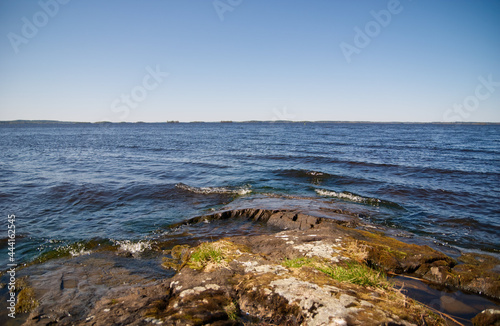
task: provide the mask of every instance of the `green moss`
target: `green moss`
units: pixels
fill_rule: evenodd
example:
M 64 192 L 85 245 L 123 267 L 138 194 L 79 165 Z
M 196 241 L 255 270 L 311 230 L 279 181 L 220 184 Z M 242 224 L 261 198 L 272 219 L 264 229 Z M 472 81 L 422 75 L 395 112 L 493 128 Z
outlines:
M 394 256 L 399 259 L 405 259 L 408 255 L 408 253 L 398 250 L 392 248 L 387 246 L 384 246 L 381 248 Z
M 28 288 L 29 286 L 28 282 L 27 281 L 27 276 L 22 277 L 18 278 L 15 281 L 15 291 L 18 292 L 22 291 L 24 288 Z
M 179 262 L 179 260 L 171 258 L 165 257 L 163 257 L 162 260 L 162 267 L 169 269 L 179 270 L 181 265 Z
M 172 258 L 177 259 L 184 260 L 189 253 L 189 248 L 191 248 L 187 245 L 175 245 L 170 251 Z
M 28 313 L 30 312 L 37 307 L 39 303 L 38 302 L 35 298 L 35 293 L 32 287 L 27 286 L 22 289 L 19 293 L 17 298 L 16 311 L 17 312 L 24 313 Z
M 36 258 L 31 262 L 26 265 L 28 266 L 43 263 L 53 259 L 68 257 L 85 253 L 105 251 L 117 251 L 117 246 L 113 244 L 109 240 L 91 239 L 92 240 L 81 242 L 77 242 L 69 244 L 59 246 L 49 250 L 42 253 Z
M 494 257 L 487 255 L 483 254 L 471 253 L 466 253 L 464 254 L 458 258 L 459 261 L 470 265 L 480 265 L 484 268 L 492 268 L 499 264 L 500 264 L 500 260 Z
M 162 267 L 169 269 L 180 270 L 188 261 L 190 257 L 191 248 L 187 245 L 176 245 L 170 250 L 165 251 L 165 253 L 170 254 L 171 258 L 169 257 L 163 257 L 162 262 Z

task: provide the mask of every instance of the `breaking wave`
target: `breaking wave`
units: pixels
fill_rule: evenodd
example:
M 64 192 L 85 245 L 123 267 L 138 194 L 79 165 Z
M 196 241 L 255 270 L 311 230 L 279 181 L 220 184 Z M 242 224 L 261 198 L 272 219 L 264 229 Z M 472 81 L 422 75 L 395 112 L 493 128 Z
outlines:
M 195 187 L 187 185 L 183 183 L 179 183 L 174 186 L 180 189 L 191 192 L 199 194 L 227 194 L 240 195 L 244 195 L 248 194 L 253 191 L 247 187 L 244 187 L 236 189 L 231 189 L 224 187 Z
M 315 189 L 315 191 L 318 195 L 326 197 L 332 197 L 348 201 L 359 203 L 368 204 L 374 206 L 388 206 L 392 207 L 403 208 L 399 204 L 388 201 L 382 200 L 377 198 L 367 197 L 361 196 L 347 191 L 339 192 L 329 190 L 321 189 Z
M 132 254 L 141 253 L 145 251 L 146 250 L 151 250 L 152 248 L 152 243 L 149 241 L 143 241 L 133 242 L 129 240 L 115 240 L 114 243 L 118 248 L 119 250 L 129 252 Z

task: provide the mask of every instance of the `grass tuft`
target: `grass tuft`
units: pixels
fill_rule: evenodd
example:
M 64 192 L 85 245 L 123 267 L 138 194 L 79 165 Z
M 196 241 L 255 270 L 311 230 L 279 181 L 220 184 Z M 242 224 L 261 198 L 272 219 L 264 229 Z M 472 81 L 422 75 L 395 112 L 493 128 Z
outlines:
M 345 282 L 365 286 L 377 287 L 386 289 L 392 286 L 388 280 L 384 272 L 375 270 L 360 262 L 352 261 L 342 265 L 332 265 L 314 258 L 298 257 L 300 258 L 289 259 L 285 258 L 282 263 L 282 265 L 288 268 L 300 268 L 304 266 L 309 266 L 323 273 L 340 282 Z
M 350 241 L 346 243 L 344 248 L 347 255 L 356 261 L 360 263 L 365 263 L 368 257 L 368 247 L 367 245 L 362 243 L 357 240 L 353 241 Z
M 229 320 L 235 321 L 238 320 L 239 312 L 239 308 L 233 301 L 226 306 L 224 308 Z
M 333 266 L 316 266 L 317 269 L 336 280 L 340 282 L 346 282 L 364 286 L 368 286 L 384 288 L 392 287 L 384 272 L 374 270 L 367 266 L 356 262 L 351 262 L 343 266 L 339 265 Z
M 225 256 L 224 251 L 220 243 L 207 242 L 199 245 L 191 254 L 189 261 L 189 265 L 191 268 L 200 270 L 209 265 L 221 265 L 225 263 Z
M 289 268 L 299 268 L 306 265 L 311 265 L 313 264 L 313 260 L 309 258 L 303 257 L 298 257 L 300 258 L 291 259 L 285 258 L 282 263 L 283 266 Z

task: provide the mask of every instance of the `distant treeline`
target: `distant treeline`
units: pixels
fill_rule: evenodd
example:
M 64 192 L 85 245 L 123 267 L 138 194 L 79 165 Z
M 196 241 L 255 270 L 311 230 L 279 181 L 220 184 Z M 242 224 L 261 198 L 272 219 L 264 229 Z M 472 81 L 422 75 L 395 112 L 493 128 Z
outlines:
M 258 120 L 242 121 L 235 121 L 225 120 L 218 122 L 192 121 L 190 122 L 169 121 L 161 122 L 145 122 L 141 121 L 135 122 L 113 122 L 109 121 L 87 122 L 60 121 L 56 120 L 12 120 L 10 121 L 0 121 L 0 124 L 143 124 L 188 123 L 296 123 L 294 124 L 313 123 L 360 124 L 421 124 L 444 125 L 500 125 L 500 122 L 400 122 L 392 121 L 384 122 L 362 121 L 294 121 L 284 120 L 262 121 Z

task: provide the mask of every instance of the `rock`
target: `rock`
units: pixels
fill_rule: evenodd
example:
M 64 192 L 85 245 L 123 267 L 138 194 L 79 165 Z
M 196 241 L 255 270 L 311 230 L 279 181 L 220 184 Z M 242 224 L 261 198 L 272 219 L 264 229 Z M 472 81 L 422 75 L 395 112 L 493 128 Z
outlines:
M 434 283 L 454 286 L 487 293 L 492 296 L 498 295 L 498 274 L 494 269 L 498 262 L 493 257 L 467 254 L 460 258 L 460 263 L 429 247 L 407 244 L 384 235 L 346 227 L 345 221 L 339 222 L 294 211 L 246 209 L 220 212 L 192 219 L 189 223 L 202 222 L 211 219 L 244 218 L 267 223 L 285 230 L 269 234 L 233 237 L 194 247 L 180 244 L 169 250 L 163 264 L 170 272 L 169 276 L 156 281 L 125 269 L 111 259 L 93 254 L 72 259 L 47 262 L 52 269 L 50 273 L 31 275 L 30 281 L 40 304 L 31 314 L 25 325 L 61 324 L 130 325 L 161 324 L 166 325 L 252 325 L 256 324 L 293 325 L 420 325 L 424 323 L 435 325 L 445 325 L 444 320 L 391 287 L 374 283 L 368 286 L 334 277 L 334 270 L 348 270 L 355 266 L 363 266 L 362 273 L 372 272 L 380 276 L 382 270 L 399 273 L 413 273 Z M 193 262 L 194 254 L 204 247 L 218 248 L 217 257 L 212 260 L 208 254 L 203 261 Z M 468 307 L 443 295 L 441 303 L 463 310 Z M 478 323 L 497 316 L 496 312 L 478 316 Z M 379 269 L 375 273 L 369 266 Z M 285 264 L 285 260 L 296 263 Z
M 298 304 L 306 318 L 308 325 L 347 325 L 347 320 L 354 320 L 356 316 L 362 309 L 356 307 L 361 305 L 356 298 L 342 293 L 338 298 L 336 295 L 339 291 L 337 288 L 325 286 L 321 287 L 316 284 L 299 280 L 293 277 L 289 278 L 276 280 L 269 283 L 273 288 L 274 292 L 288 300 L 288 302 Z
M 275 213 L 271 215 L 267 221 L 267 224 L 273 226 L 278 227 L 282 229 L 292 229 L 307 230 L 313 228 L 324 220 L 322 218 L 316 217 L 294 212 L 281 211 Z
M 483 311 L 477 315 L 471 320 L 474 326 L 500 326 L 500 310 L 490 309 L 488 309 Z
M 426 272 L 423 276 L 424 279 L 431 281 L 435 283 L 442 284 L 446 283 L 448 277 L 450 277 L 450 270 L 449 266 L 432 266 L 427 273 Z
M 470 314 L 475 312 L 476 310 L 474 308 L 467 305 L 457 300 L 451 296 L 447 295 L 442 295 L 440 298 L 440 304 L 442 309 L 453 315 L 462 314 Z
M 498 299 L 500 299 L 500 279 L 498 271 L 496 269 L 500 264 L 500 260 L 491 256 L 481 254 L 467 253 L 458 258 L 461 264 L 457 265 L 451 270 L 449 279 L 447 277 L 445 284 L 469 291 L 481 294 Z
M 314 242 L 305 243 L 298 245 L 292 247 L 302 253 L 305 253 L 305 256 L 310 258 L 315 257 L 321 257 L 335 262 L 339 262 L 339 258 L 333 256 L 340 252 L 333 248 L 337 244 L 331 244 L 325 243 L 321 241 L 312 241 Z
M 259 209 L 247 208 L 245 209 L 238 209 L 221 211 L 213 214 L 195 217 L 183 222 L 172 225 L 172 227 L 177 227 L 182 225 L 198 223 L 212 220 L 242 218 L 250 220 L 262 222 L 268 225 L 284 229 L 293 229 L 306 230 L 314 228 L 323 223 L 334 223 L 351 227 L 355 227 L 361 224 L 358 217 L 359 214 L 340 211 L 343 213 L 339 215 L 335 209 L 333 213 L 327 215 L 331 218 L 314 216 L 302 212 L 298 210 L 279 210 Z

